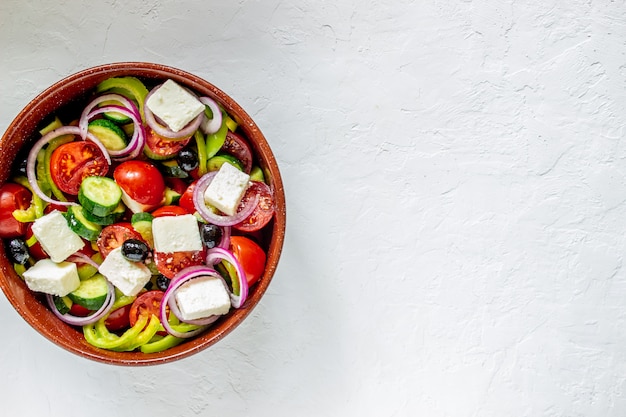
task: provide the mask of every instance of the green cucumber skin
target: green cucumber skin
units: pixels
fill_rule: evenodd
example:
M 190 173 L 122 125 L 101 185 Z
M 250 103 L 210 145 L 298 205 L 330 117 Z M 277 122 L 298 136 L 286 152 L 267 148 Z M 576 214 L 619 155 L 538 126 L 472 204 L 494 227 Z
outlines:
M 108 293 L 108 285 L 105 277 L 100 274 L 95 274 L 94 276 L 81 282 L 81 285 L 74 291 L 67 295 L 72 301 L 90 310 L 98 310 L 104 303 Z
M 103 217 L 112 213 L 117 209 L 122 197 L 122 192 L 120 187 L 111 179 L 107 177 L 101 177 L 95 176 L 85 178 L 82 182 L 79 190 L 78 199 L 85 210 L 96 216 Z
M 66 219 L 70 228 L 80 236 L 89 241 L 96 241 L 101 231 L 101 226 L 91 222 L 86 219 L 83 214 L 83 210 L 81 206 L 70 206 L 66 214 Z

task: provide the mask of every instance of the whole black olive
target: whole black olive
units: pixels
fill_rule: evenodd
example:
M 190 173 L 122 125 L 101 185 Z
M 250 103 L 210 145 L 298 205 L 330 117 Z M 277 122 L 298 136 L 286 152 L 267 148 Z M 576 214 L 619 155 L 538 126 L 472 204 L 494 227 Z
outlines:
M 223 233 L 221 227 L 211 224 L 202 224 L 200 228 L 200 233 L 202 241 L 207 248 L 210 249 L 215 247 L 218 245 L 222 238 Z
M 178 154 L 177 159 L 178 164 L 180 168 L 187 172 L 193 171 L 194 169 L 198 167 L 199 163 L 198 157 L 195 151 L 187 148 L 183 148 Z
M 149 253 L 149 249 L 147 245 L 143 242 L 137 239 L 128 239 L 122 243 L 121 251 L 124 257 L 129 260 L 135 262 L 141 262 L 147 259 Z
M 28 247 L 23 239 L 19 238 L 12 238 L 8 243 L 9 251 L 8 251 L 11 258 L 14 262 L 21 265 L 25 265 L 28 261 L 30 257 Z

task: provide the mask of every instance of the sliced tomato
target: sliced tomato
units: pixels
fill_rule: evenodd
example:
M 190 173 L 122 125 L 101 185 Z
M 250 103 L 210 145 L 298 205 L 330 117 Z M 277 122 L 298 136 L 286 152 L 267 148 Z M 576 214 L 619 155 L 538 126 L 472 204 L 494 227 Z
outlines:
M 246 279 L 249 286 L 254 285 L 263 274 L 265 267 L 266 259 L 266 255 L 263 249 L 255 242 L 250 239 L 243 236 L 231 236 L 230 243 L 230 249 L 241 265 L 246 275 Z
M 115 168 L 113 176 L 115 181 L 130 198 L 138 203 L 146 205 L 159 205 L 163 200 L 165 189 L 165 183 L 162 175 L 158 169 L 149 162 L 137 160 L 131 160 L 122 163 Z
M 20 209 L 26 209 L 30 206 L 32 194 L 27 188 L 21 185 L 13 183 L 6 183 L 0 187 L 0 238 L 6 238 L 24 236 L 27 228 L 27 223 L 20 222 L 13 217 L 13 211 Z
M 252 151 L 247 142 L 239 135 L 228 130 L 226 138 L 221 150 L 237 158 L 243 164 L 245 173 L 250 173 L 253 161 Z
M 140 317 L 146 316 L 148 321 L 153 314 L 160 318 L 160 314 L 161 302 L 164 294 L 165 293 L 159 290 L 154 290 L 141 293 L 131 305 L 128 316 L 130 327 L 134 326 Z M 168 333 L 161 331 L 156 334 L 164 335 Z M 167 312 L 169 312 L 168 308 Z
M 200 265 L 204 264 L 204 251 L 185 251 L 183 252 L 175 252 L 171 253 L 159 252 L 154 252 L 154 261 L 159 272 L 166 277 L 171 279 L 179 272 L 186 267 Z
M 197 181 L 193 181 L 182 194 L 179 200 L 179 205 L 192 214 L 196 212 L 195 205 L 193 201 L 193 194 Z
M 252 232 L 262 229 L 272 218 L 275 211 L 275 205 L 273 193 L 268 185 L 262 182 L 252 181 L 252 185 L 249 186 L 240 204 L 239 210 L 242 210 L 247 204 L 251 204 L 255 195 L 259 195 L 259 201 L 253 212 L 239 224 L 233 226 L 235 229 L 246 232 Z
M 121 222 L 122 223 L 117 223 L 105 227 L 101 232 L 96 243 L 103 257 L 106 257 L 112 250 L 121 246 L 123 242 L 129 239 L 137 239 L 143 241 L 142 236 L 132 227 L 131 223 Z
M 93 142 L 81 140 L 67 143 L 60 146 L 52 152 L 50 163 L 50 168 L 51 178 L 60 190 L 71 195 L 77 195 L 81 183 L 83 179 L 89 176 L 102 176 L 106 175 L 109 169 L 109 165 L 102 151 Z
M 170 158 L 174 156 L 189 143 L 191 137 L 177 140 L 171 140 L 158 136 L 152 129 L 148 128 L 146 130 L 146 143 L 144 149 L 144 153 L 151 159 L 161 160 Z
M 85 317 L 91 314 L 93 312 L 77 303 L 73 303 L 71 307 L 70 306 L 69 314 L 79 317 Z
M 172 205 L 166 205 L 168 206 L 163 206 L 150 213 L 155 217 L 176 216 L 190 214 L 194 213 L 189 213 L 186 209 L 180 206 Z
M 187 183 L 183 180 L 180 178 L 169 177 L 165 177 L 165 181 L 166 185 L 174 191 L 180 194 L 183 194 L 187 187 Z
M 105 324 L 108 330 L 113 332 L 122 330 L 130 327 L 130 322 L 129 313 L 131 309 L 131 304 L 129 304 L 116 309 L 111 312 L 105 320 Z

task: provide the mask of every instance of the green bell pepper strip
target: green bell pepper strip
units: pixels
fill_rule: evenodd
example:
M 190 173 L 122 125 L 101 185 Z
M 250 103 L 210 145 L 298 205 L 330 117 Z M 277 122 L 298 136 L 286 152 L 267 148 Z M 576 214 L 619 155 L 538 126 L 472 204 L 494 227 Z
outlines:
M 228 125 L 223 118 L 222 124 L 219 130 L 212 134 L 207 136 L 206 141 L 206 158 L 207 160 L 215 155 L 221 149 L 224 144 L 228 130 Z
M 142 119 L 145 123 L 144 106 L 145 98 L 149 92 L 143 83 L 135 77 L 128 76 L 126 77 L 113 77 L 103 81 L 97 85 L 96 90 L 98 93 L 106 91 L 116 92 L 136 102 Z
M 147 324 L 135 338 L 113 349 L 119 351 L 132 351 L 145 344 L 149 342 L 161 328 L 161 324 L 159 318 L 155 315 L 151 315 L 150 319 Z M 138 321 L 135 325 L 140 321 Z
M 148 317 L 142 315 L 135 324 L 135 325 L 126 331 L 120 336 L 108 332 L 104 323 L 104 318 L 93 324 L 83 326 L 83 333 L 86 341 L 94 346 L 104 349 L 113 350 L 130 343 L 136 339 L 148 322 Z
M 162 351 L 178 345 L 187 339 L 175 337 L 175 336 L 169 334 L 163 337 L 156 338 L 140 347 L 141 352 L 146 353 L 154 353 Z M 170 324 L 173 329 L 182 333 L 195 330 L 201 327 L 201 326 L 185 323 L 180 323 L 176 324 Z M 170 315 L 170 322 L 174 321 Z M 175 322 L 179 322 L 176 318 Z
M 197 149 L 198 165 L 198 175 L 201 176 L 207 173 L 207 152 L 206 143 L 203 134 L 198 130 L 194 133 L 194 137 L 196 144 Z

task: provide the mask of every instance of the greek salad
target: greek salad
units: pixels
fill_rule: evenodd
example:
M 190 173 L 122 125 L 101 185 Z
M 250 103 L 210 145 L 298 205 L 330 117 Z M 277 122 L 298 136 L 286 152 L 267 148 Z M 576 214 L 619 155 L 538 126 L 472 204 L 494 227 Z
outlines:
M 205 331 L 211 324 L 245 304 L 249 289 L 264 274 L 266 240 L 275 209 L 274 194 L 245 137 L 232 117 L 213 98 L 202 96 L 169 78 L 158 84 L 132 77 L 112 77 L 100 83 L 81 107 L 49 116 L 32 148 L 15 162 L 10 180 L 0 187 L 0 236 L 19 276 L 43 300 L 60 320 L 82 330 L 86 342 L 103 349 L 152 353 L 166 350 Z

